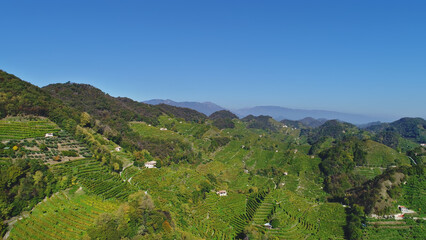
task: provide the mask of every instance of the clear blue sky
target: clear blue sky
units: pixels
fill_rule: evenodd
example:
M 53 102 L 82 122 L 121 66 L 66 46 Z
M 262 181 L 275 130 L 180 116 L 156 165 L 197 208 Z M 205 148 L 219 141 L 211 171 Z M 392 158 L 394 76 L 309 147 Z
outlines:
M 36 85 L 43 86 L 52 83 L 68 81 L 91 84 L 114 96 L 126 96 L 139 101 L 155 98 L 170 99 L 177 101 L 211 101 L 228 108 L 235 108 L 262 105 L 272 105 L 308 109 L 318 109 L 374 115 L 407 116 L 426 116 L 426 1 L 362 1 L 358 0 L 348 1 L 295 1 L 199 1 L 55 1 L 2 1 L 0 19 L 0 68 Z

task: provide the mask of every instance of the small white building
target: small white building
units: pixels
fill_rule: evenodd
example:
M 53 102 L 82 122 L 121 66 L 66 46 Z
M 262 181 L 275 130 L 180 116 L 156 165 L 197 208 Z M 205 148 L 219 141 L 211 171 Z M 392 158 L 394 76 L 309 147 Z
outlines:
M 284 175 L 288 175 L 288 172 L 284 172 Z
M 53 133 L 46 133 L 45 136 L 46 138 L 51 137 L 53 137 Z
M 263 226 L 268 229 L 272 229 L 272 225 L 269 223 L 265 223 Z
M 166 128 L 160 128 L 160 131 L 166 131 L 168 129 Z
M 423 143 L 419 145 L 423 146 L 421 147 L 426 147 L 426 143 Z
M 119 152 L 123 149 L 119 146 L 115 148 L 115 151 Z
M 227 196 L 227 191 L 225 190 L 221 190 L 215 193 L 218 194 L 220 196 Z
M 400 205 L 398 205 L 398 209 L 400 210 L 402 214 L 411 214 L 416 212 L 412 210 L 411 210 L 404 206 Z
M 147 162 L 143 165 L 147 168 L 156 168 L 156 161 L 150 161 L 148 162 Z

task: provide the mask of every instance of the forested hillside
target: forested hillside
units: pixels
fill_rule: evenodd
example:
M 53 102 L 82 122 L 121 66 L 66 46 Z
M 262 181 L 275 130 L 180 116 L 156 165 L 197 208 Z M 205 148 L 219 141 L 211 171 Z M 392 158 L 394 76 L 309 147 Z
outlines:
M 242 119 L 225 110 L 214 113 L 208 117 L 193 110 L 165 105 L 152 106 L 122 97 L 113 97 L 90 85 L 69 83 L 50 85 L 41 89 L 1 70 L 0 75 L 0 203 L 0 227 L 2 235 L 9 239 L 381 239 L 424 239 L 425 179 L 424 175 L 425 147 L 420 145 L 425 127 L 423 119 L 402 119 L 384 126 L 373 126 L 364 130 L 348 123 L 307 119 L 300 121 L 276 121 L 268 116 L 248 116 Z M 394 217 L 404 211 L 404 217 Z

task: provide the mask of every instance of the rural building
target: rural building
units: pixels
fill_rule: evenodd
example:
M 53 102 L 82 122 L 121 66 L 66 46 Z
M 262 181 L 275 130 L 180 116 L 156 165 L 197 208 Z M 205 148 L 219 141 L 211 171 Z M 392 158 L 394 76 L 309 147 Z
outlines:
M 268 229 L 272 229 L 272 225 L 270 223 L 266 223 L 265 222 L 264 227 Z
M 156 168 L 156 161 L 151 161 L 147 162 L 144 164 L 146 168 Z
M 424 143 L 420 144 L 421 146 L 426 147 L 426 144 Z
M 284 172 L 284 175 L 288 175 L 288 172 Z
M 398 209 L 400 210 L 402 214 L 406 214 L 415 213 L 415 211 L 411 210 L 404 206 L 400 205 L 398 205 Z
M 225 190 L 221 190 L 215 193 L 218 194 L 220 196 L 227 196 L 227 191 Z
M 166 128 L 160 128 L 161 131 L 166 131 L 168 129 Z
M 115 148 L 115 151 L 119 152 L 123 149 L 119 146 Z
M 53 133 L 46 133 L 45 135 L 46 139 L 48 137 L 53 137 Z

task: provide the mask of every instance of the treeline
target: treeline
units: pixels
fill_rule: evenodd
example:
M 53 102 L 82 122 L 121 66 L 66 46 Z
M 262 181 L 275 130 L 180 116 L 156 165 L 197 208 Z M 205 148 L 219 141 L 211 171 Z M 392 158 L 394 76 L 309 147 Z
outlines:
M 24 115 L 24 114 L 48 117 L 51 120 L 60 126 L 66 128 L 74 126 L 79 122 L 80 117 L 80 113 L 73 108 L 63 105 L 60 100 L 54 98 L 39 88 L 12 75 L 0 70 L 0 118 L 3 118 L 7 116 L 11 116 Z

